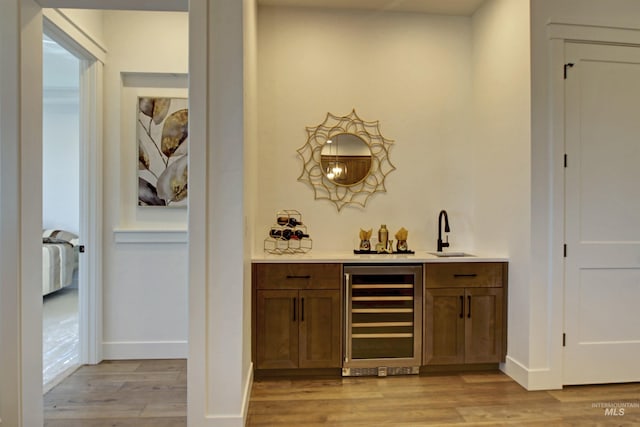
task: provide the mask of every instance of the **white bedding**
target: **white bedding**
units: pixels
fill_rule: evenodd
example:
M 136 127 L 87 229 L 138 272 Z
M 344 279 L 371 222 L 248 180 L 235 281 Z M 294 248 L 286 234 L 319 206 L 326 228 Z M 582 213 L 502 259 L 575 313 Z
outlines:
M 46 295 L 50 293 L 73 283 L 73 279 L 74 271 L 77 267 L 77 254 L 76 249 L 77 241 L 77 237 L 71 233 L 58 230 L 46 230 L 43 234 L 42 257 L 43 257 L 42 268 L 43 277 L 42 290 L 42 294 Z

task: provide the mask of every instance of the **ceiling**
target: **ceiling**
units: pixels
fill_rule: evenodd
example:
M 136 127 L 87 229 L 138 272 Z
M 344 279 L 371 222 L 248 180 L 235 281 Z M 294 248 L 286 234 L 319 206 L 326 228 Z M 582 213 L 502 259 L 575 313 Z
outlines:
M 70 8 L 89 9 L 112 10 L 137 10 L 160 11 L 188 11 L 188 0 L 36 0 L 41 7 L 46 8 Z
M 258 5 L 273 6 L 285 6 L 350 9 L 375 10 L 413 12 L 448 15 L 456 15 L 471 16 L 485 0 L 258 0 Z
M 257 0 L 258 5 L 273 6 L 285 6 L 327 8 L 375 10 L 413 12 L 448 15 L 459 15 L 468 16 L 473 14 L 485 0 Z M 188 0 L 37 0 L 42 7 L 55 8 L 72 8 L 118 10 L 188 11 Z

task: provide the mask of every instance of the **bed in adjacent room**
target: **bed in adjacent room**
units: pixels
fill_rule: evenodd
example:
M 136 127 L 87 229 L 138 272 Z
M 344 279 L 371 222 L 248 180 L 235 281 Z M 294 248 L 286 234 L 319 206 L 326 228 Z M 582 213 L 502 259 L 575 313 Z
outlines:
M 77 269 L 78 265 L 78 236 L 68 231 L 62 230 L 44 230 L 42 250 L 43 261 L 42 265 L 43 277 L 42 292 L 43 296 L 70 285 L 73 283 L 74 273 Z

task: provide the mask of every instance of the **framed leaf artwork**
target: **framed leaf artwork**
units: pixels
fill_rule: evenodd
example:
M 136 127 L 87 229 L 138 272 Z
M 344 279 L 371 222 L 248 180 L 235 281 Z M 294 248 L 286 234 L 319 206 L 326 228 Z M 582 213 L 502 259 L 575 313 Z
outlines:
M 188 184 L 188 100 L 184 98 L 152 97 L 138 97 L 137 116 L 138 164 L 138 206 L 157 206 L 178 207 L 187 206 Z

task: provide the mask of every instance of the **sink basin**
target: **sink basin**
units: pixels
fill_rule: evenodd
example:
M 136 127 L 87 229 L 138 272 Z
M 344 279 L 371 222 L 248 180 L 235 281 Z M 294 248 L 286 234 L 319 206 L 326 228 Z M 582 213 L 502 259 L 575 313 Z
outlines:
M 448 252 L 430 252 L 428 253 L 439 257 L 474 257 L 475 255 L 463 252 L 455 252 L 452 251 Z

